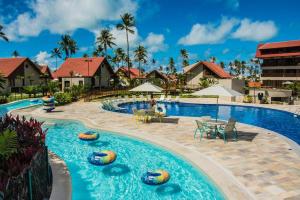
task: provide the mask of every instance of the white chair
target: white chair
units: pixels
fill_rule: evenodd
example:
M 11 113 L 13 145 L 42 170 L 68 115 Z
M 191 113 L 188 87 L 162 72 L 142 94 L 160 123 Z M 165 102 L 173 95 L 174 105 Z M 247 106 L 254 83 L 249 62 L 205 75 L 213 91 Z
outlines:
M 177 95 L 174 101 L 175 102 L 179 102 L 180 101 L 180 97 L 178 96 Z
M 136 102 L 137 101 L 136 96 L 137 95 L 132 95 L 132 101 Z
M 163 95 L 161 95 L 159 101 L 164 101 L 165 100 L 165 96 Z
M 172 95 L 168 95 L 166 99 L 164 100 L 167 102 L 171 102 L 172 97 L 170 96 Z

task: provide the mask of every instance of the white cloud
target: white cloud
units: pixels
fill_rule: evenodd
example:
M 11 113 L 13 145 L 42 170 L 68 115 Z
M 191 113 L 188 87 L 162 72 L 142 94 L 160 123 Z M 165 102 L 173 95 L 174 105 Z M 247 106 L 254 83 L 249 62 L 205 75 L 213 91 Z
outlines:
M 16 19 L 5 25 L 6 29 L 5 31 L 10 39 L 11 40 L 23 40 L 28 37 L 37 36 L 44 30 L 48 30 L 52 33 L 62 34 L 68 32 L 72 32 L 80 27 L 91 31 L 96 29 L 99 24 L 103 21 L 115 21 L 120 19 L 120 15 L 126 12 L 135 13 L 138 4 L 132 1 L 134 0 L 88 0 L 84 1 L 80 0 L 38 0 L 34 1 L 32 0 L 29 7 L 30 11 L 21 14 L 16 17 Z
M 117 46 L 123 47 L 125 48 L 127 44 L 126 38 L 126 34 L 125 30 L 119 30 L 115 27 L 112 27 L 111 30 L 111 32 L 115 38 L 115 42 Z M 138 29 L 135 27 L 132 29 L 134 30 L 134 34 L 128 34 L 128 38 L 130 46 L 132 47 L 136 46 L 140 38 L 138 33 Z M 98 31 L 97 33 L 98 35 L 100 31 Z
M 142 44 L 147 48 L 150 53 L 153 53 L 161 51 L 165 51 L 168 47 L 168 45 L 164 43 L 165 38 L 163 34 L 155 34 L 151 32 L 150 32 L 145 40 Z
M 214 44 L 220 43 L 230 38 L 243 40 L 254 41 L 261 41 L 269 39 L 273 37 L 277 34 L 278 30 L 275 23 L 271 20 L 267 21 L 252 21 L 246 18 L 241 20 L 240 19 L 223 17 L 219 24 L 214 24 L 210 23 L 206 24 L 194 24 L 189 34 L 179 39 L 178 43 L 184 45 Z
M 51 54 L 47 53 L 47 51 L 40 51 L 35 57 L 36 62 L 39 64 L 43 64 L 50 65 L 48 64 L 52 63 L 51 58 Z
M 227 54 L 230 50 L 228 48 L 224 48 L 226 49 L 223 49 L 222 54 Z
M 250 21 L 252 20 L 246 18 L 242 20 L 240 25 L 238 29 L 232 34 L 233 38 L 242 39 L 240 40 L 257 41 L 261 41 L 269 39 L 273 37 L 277 34 L 278 30 L 274 22 L 272 21 Z
M 193 25 L 193 26 L 189 34 L 181 38 L 178 42 L 180 44 L 187 45 L 208 44 L 214 44 L 223 42 L 225 39 L 231 32 L 234 26 L 238 25 L 238 20 L 234 18 L 229 19 L 225 17 L 223 17 L 219 25 L 209 23 L 207 24 L 198 24 L 200 23 Z

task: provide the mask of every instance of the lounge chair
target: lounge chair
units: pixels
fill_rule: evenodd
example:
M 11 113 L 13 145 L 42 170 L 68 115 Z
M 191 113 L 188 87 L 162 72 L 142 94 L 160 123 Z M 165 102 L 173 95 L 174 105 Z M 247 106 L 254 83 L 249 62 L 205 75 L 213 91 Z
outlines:
M 224 140 L 224 143 L 226 143 L 227 139 L 226 140 L 227 136 L 225 135 L 229 134 L 232 134 L 235 141 L 236 141 L 238 136 L 237 134 L 237 130 L 235 126 L 236 122 L 237 121 L 231 118 L 228 121 L 228 123 L 226 125 L 217 127 L 217 130 L 219 134 L 221 134 Z
M 146 100 L 144 96 L 145 95 L 139 95 L 140 102 L 141 101 L 145 101 Z
M 178 96 L 177 95 L 174 101 L 175 102 L 179 102 L 180 101 L 180 97 Z
M 172 95 L 168 95 L 165 100 L 165 102 L 171 102 L 172 97 L 170 96 Z
M 132 101 L 135 102 L 137 101 L 136 96 L 137 95 L 132 95 Z
M 199 130 L 200 136 L 200 140 L 201 142 L 204 133 L 206 133 L 207 137 L 208 138 L 211 133 L 212 130 L 211 129 L 206 123 L 207 122 L 196 120 L 197 127 L 194 133 L 194 138 L 196 138 L 197 133 Z
M 159 101 L 164 101 L 165 100 L 165 96 L 163 95 L 161 95 Z
M 147 95 L 146 97 L 148 102 L 149 101 L 151 100 L 151 95 Z

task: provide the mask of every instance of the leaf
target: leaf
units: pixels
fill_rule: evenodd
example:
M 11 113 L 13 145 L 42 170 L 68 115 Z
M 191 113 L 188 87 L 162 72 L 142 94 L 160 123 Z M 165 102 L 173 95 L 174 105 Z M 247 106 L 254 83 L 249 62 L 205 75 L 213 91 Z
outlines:
M 7 129 L 1 134 L 0 135 L 0 156 L 6 158 L 6 159 L 10 157 L 13 154 L 17 152 L 18 142 L 17 133 L 8 129 Z

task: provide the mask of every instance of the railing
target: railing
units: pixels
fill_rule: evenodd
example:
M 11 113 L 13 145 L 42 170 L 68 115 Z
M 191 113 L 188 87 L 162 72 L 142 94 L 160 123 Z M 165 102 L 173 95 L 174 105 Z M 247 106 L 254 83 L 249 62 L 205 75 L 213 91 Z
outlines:
M 263 72 L 262 77 L 300 77 L 300 73 L 264 73 Z
M 83 98 L 85 102 L 87 102 L 91 101 L 95 99 L 106 97 L 119 95 L 123 95 L 127 93 L 130 88 L 126 88 L 124 89 L 109 89 L 93 90 L 88 92 L 83 95 Z

